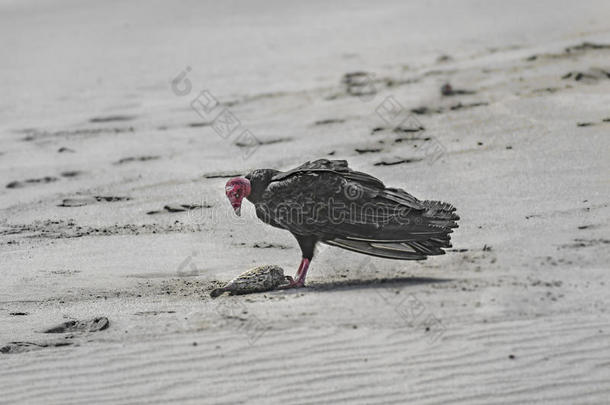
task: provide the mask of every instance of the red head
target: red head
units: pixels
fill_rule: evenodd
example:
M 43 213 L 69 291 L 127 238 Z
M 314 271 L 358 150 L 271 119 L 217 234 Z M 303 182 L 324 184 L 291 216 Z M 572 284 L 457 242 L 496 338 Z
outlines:
M 241 177 L 237 177 L 229 180 L 226 184 L 225 188 L 225 192 L 237 216 L 239 216 L 241 211 L 241 207 L 242 199 L 249 196 L 251 191 L 251 187 L 250 182 L 248 179 Z

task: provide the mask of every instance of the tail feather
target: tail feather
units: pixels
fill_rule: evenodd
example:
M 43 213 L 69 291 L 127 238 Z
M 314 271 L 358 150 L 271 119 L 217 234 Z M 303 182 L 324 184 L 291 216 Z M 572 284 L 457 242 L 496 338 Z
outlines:
M 448 203 L 437 201 L 423 201 L 419 203 L 424 208 L 417 213 L 414 222 L 409 222 L 401 226 L 394 224 L 383 231 L 370 238 L 347 236 L 340 237 L 324 241 L 324 243 L 368 255 L 401 260 L 423 260 L 428 256 L 445 254 L 444 248 L 451 248 L 450 235 L 458 226 L 457 221 L 461 218 L 455 213 L 456 208 Z
M 448 203 L 439 201 L 433 201 L 427 200 L 422 202 L 422 204 L 426 209 L 423 215 L 436 221 L 440 222 L 444 220 L 448 225 L 448 227 L 454 228 L 458 226 L 455 221 L 459 220 L 461 218 L 455 213 L 456 209 L 453 205 Z
M 336 238 L 336 239 L 324 241 L 324 243 L 360 253 L 384 258 L 406 260 L 422 260 L 426 258 L 426 254 L 411 246 L 411 242 L 373 242 Z
M 456 209 L 451 204 L 439 201 L 433 201 L 427 200 L 422 202 L 422 204 L 426 209 L 423 213 L 423 218 L 425 218 L 430 225 L 447 229 L 457 228 L 458 226 L 457 221 L 461 218 L 455 213 Z

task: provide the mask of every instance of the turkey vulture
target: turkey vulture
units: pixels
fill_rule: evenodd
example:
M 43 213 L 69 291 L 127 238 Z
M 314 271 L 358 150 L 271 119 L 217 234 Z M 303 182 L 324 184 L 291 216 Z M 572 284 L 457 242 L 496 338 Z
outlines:
M 285 172 L 272 169 L 257 169 L 242 177 L 233 178 L 226 183 L 225 192 L 236 214 L 240 215 L 242 201 L 244 197 L 254 204 L 257 217 L 267 224 L 290 231 L 296 238 L 302 251 L 302 260 L 294 279 L 290 278 L 289 287 L 300 287 L 304 285 L 309 264 L 313 257 L 315 245 L 319 242 L 364 254 L 385 258 L 404 260 L 424 260 L 427 256 L 444 254 L 443 248 L 451 247 L 450 234 L 460 218 L 451 204 L 438 201 L 421 201 L 401 189 L 387 187 L 378 179 L 368 174 L 350 169 L 346 160 L 318 159 Z

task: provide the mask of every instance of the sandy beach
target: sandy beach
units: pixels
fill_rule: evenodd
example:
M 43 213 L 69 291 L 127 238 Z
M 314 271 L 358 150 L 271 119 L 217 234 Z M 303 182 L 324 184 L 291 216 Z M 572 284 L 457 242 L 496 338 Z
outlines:
M 248 404 L 607 404 L 610 397 L 610 253 L 610 2 L 604 1 L 478 2 L 352 2 L 342 5 L 323 2 L 97 2 L 0 0 L 0 277 L 0 404 L 133 404 L 137 403 Z M 461 218 L 448 254 L 415 262 L 374 258 L 324 245 L 318 247 L 305 288 L 210 299 L 209 291 L 254 266 L 274 263 L 293 275 L 302 254 L 291 234 L 259 222 L 251 204 L 244 203 L 241 217 L 236 217 L 223 192 L 226 179 L 259 168 L 288 169 L 317 158 L 347 159 L 351 167 L 382 179 L 386 185 L 403 188 L 419 198 L 447 201 L 455 205 Z

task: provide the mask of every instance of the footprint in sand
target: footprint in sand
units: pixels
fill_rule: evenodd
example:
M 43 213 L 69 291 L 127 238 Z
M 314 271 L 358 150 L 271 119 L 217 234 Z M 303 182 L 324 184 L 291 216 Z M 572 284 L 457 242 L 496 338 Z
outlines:
M 59 174 L 63 177 L 69 178 L 76 177 L 84 173 L 84 172 L 76 170 L 72 170 L 74 171 L 66 171 Z
M 97 317 L 92 319 L 83 321 L 76 320 L 68 321 L 43 331 L 43 333 L 73 333 L 78 332 L 82 333 L 91 332 L 96 332 L 101 331 L 107 329 L 110 325 L 108 318 L 104 317 Z
M 248 141 L 239 141 L 235 142 L 235 145 L 239 147 L 252 147 L 255 145 L 269 145 L 278 143 L 287 142 L 292 140 L 292 138 L 279 138 L 275 139 L 265 140 L 261 140 L 255 139 L 256 142 L 252 143 Z
M 32 179 L 28 179 L 21 181 L 12 181 L 5 186 L 10 189 L 21 188 L 33 185 L 40 184 L 44 184 L 54 182 L 58 180 L 58 177 L 48 176 L 44 176 L 46 177 Z
M 374 153 L 378 153 L 382 151 L 382 149 L 380 148 L 357 148 L 353 150 L 359 154 Z
M 131 199 L 130 197 L 114 196 L 93 196 L 89 197 L 83 197 L 71 198 L 63 199 L 61 204 L 57 205 L 60 207 L 79 207 L 88 205 L 93 204 L 99 202 L 110 202 L 127 201 Z
M 135 116 L 121 115 L 109 115 L 111 116 L 94 117 L 89 120 L 90 123 L 100 123 L 115 122 L 130 121 L 135 119 L 136 117 Z
M 344 123 L 345 121 L 345 119 L 335 118 L 331 118 L 329 119 L 325 119 L 314 122 L 314 125 L 318 126 L 325 125 L 329 125 L 333 124 Z
M 231 178 L 241 176 L 244 174 L 240 172 L 231 171 L 233 172 L 216 172 L 204 174 L 203 177 L 208 179 L 223 178 Z
M 31 342 L 11 342 L 4 346 L 0 348 L 0 353 L 7 354 L 11 354 L 27 352 L 35 350 L 39 350 L 44 348 L 57 347 L 68 346 L 74 343 L 67 341 L 58 341 L 56 342 L 35 343 Z
M 187 125 L 190 127 L 195 128 L 211 126 L 212 124 L 212 122 L 197 122 L 195 123 L 191 123 Z
M 141 162 L 160 159 L 160 156 L 140 156 L 136 157 L 130 157 L 122 158 L 113 164 L 117 165 L 134 162 Z
M 53 176 L 47 176 L 40 178 L 29 179 L 18 181 L 12 181 L 5 186 L 10 189 L 22 188 L 39 184 L 45 184 L 58 181 L 60 178 Z M 80 171 L 67 171 L 60 173 L 61 176 L 67 178 L 75 177 L 80 175 L 84 172 Z
M 409 158 L 407 159 L 401 159 L 392 161 L 388 161 L 384 160 L 374 163 L 374 166 L 391 166 L 395 165 L 411 163 L 421 161 L 424 159 L 420 158 Z
M 465 95 L 469 95 L 476 94 L 476 92 L 472 90 L 461 89 L 457 89 L 453 87 L 450 83 L 447 83 L 442 86 L 440 90 L 442 96 L 448 96 Z
M 365 97 L 373 97 L 377 92 L 374 83 L 373 75 L 366 72 L 359 71 L 355 72 L 345 73 L 341 81 L 345 88 L 346 93 L 352 96 Z
M 56 151 L 59 153 L 75 153 L 75 150 L 72 149 L 67 147 L 61 147 Z
M 564 80 L 568 79 L 572 79 L 576 81 L 581 81 L 587 83 L 595 83 L 600 80 L 606 79 L 610 79 L 610 71 L 605 70 L 600 68 L 590 68 L 589 70 L 584 72 L 576 71 L 569 72 L 560 78 Z
M 68 321 L 43 331 L 43 333 L 51 334 L 62 333 L 85 333 L 98 332 L 106 329 L 111 325 L 107 317 L 97 317 L 92 319 L 82 321 L 76 320 Z M 74 335 L 64 336 L 64 340 L 48 341 L 39 343 L 19 341 L 15 342 L 11 342 L 0 348 L 0 353 L 9 354 L 21 353 L 46 348 L 68 346 L 75 343 L 67 339 L 74 339 Z
M 170 205 L 166 205 L 160 210 L 156 210 L 147 212 L 147 215 L 153 215 L 165 213 L 172 213 L 183 212 L 192 210 L 200 208 L 210 208 L 213 206 L 208 205 L 184 204 L 174 204 Z

